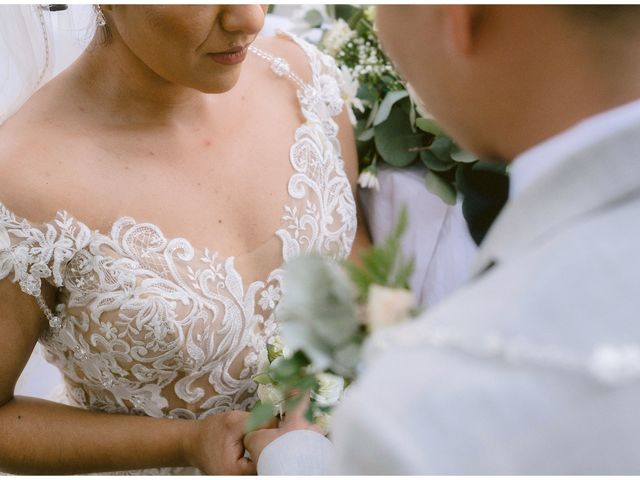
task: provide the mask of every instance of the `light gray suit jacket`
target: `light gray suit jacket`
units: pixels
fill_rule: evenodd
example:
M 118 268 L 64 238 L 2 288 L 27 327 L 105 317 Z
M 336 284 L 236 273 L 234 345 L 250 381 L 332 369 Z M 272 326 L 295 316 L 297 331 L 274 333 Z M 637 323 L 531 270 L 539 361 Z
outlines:
M 542 177 L 503 210 L 481 247 L 473 280 L 418 320 L 380 333 L 369 343 L 367 369 L 335 414 L 333 469 L 342 474 L 640 474 L 640 236 L 640 123 L 587 150 L 578 152 Z

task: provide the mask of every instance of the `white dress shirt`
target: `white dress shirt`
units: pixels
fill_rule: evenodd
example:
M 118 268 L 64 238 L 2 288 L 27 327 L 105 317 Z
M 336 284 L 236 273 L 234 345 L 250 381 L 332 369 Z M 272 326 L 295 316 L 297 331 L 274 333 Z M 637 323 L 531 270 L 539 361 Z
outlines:
M 510 200 L 490 231 L 479 252 L 476 272 L 482 272 L 484 264 L 497 258 L 497 266 L 413 322 L 382 331 L 369 340 L 364 373 L 336 413 L 333 421 L 335 445 L 331 462 L 321 467 L 316 461 L 308 474 L 338 473 L 347 474 L 579 474 L 640 473 L 640 417 L 636 413 L 640 398 L 640 295 L 640 259 L 637 254 L 640 229 L 640 100 L 592 117 L 520 155 L 512 164 Z M 258 462 L 258 474 L 288 474 L 288 464 L 300 465 L 305 460 L 288 458 L 288 445 L 295 444 L 299 453 L 304 440 L 301 431 L 287 433 L 264 450 Z M 610 385 L 608 379 L 632 380 Z
M 567 130 L 556 135 L 520 154 L 509 166 L 510 186 L 509 199 L 513 200 L 539 178 L 576 152 L 588 148 L 605 140 L 619 130 L 640 120 L 640 99 L 595 115 L 578 123 Z

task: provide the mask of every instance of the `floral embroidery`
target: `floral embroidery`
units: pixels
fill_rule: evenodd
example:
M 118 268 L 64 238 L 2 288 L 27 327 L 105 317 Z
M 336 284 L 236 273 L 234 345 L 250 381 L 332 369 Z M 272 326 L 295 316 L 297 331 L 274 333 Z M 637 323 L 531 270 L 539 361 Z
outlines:
M 266 290 L 261 291 L 261 298 L 259 301 L 259 305 L 263 310 L 274 309 L 277 303 L 280 299 L 280 289 L 271 285 Z

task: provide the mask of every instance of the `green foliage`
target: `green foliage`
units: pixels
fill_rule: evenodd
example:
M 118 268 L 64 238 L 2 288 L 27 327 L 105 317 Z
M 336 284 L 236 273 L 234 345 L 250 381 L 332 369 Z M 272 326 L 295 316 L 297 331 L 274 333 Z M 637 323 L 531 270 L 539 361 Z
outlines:
M 413 163 L 418 158 L 418 150 L 424 142 L 424 134 L 419 132 L 415 132 L 409 121 L 409 118 L 402 106 L 403 102 L 399 102 L 391 111 L 388 117 L 385 121 L 374 127 L 375 136 L 374 137 L 375 146 L 380 157 L 387 163 L 393 166 L 400 167 L 405 167 Z
M 310 360 L 304 352 L 298 350 L 291 358 L 281 358 L 276 362 L 271 365 L 270 375 L 277 383 L 298 383 L 304 376 L 303 369 L 311 364 Z
M 457 193 L 455 187 L 444 178 L 437 173 L 437 170 L 432 170 L 425 175 L 425 185 L 430 192 L 438 196 L 446 203 L 450 205 L 455 205 L 457 198 Z
M 283 352 L 280 348 L 273 344 L 269 343 L 267 346 L 268 361 L 271 363 L 277 358 L 281 356 Z
M 413 259 L 409 260 L 404 259 L 401 250 L 401 240 L 406 230 L 408 221 L 408 214 L 406 207 L 401 210 L 399 220 L 392 232 L 382 244 L 373 246 L 359 255 L 364 266 L 360 267 L 349 261 L 343 262 L 351 276 L 352 280 L 359 290 L 360 300 L 367 299 L 370 286 L 374 284 L 395 288 L 410 289 L 409 280 L 414 268 Z
M 434 136 L 443 136 L 447 135 L 444 132 L 434 119 L 420 117 L 416 119 L 416 127 L 425 132 L 433 135 Z
M 259 374 L 254 376 L 253 379 L 257 384 L 263 384 L 261 385 L 271 384 L 275 383 L 275 380 L 267 373 L 261 373 Z
M 274 406 L 272 403 L 257 401 L 253 408 L 251 410 L 251 414 L 244 426 L 245 433 L 257 430 L 263 427 L 274 418 L 273 411 L 274 413 Z
M 359 82 L 357 96 L 364 106 L 364 112 L 354 110 L 357 122 L 355 133 L 360 171 L 380 161 L 397 168 L 404 168 L 419 162 L 426 168 L 425 186 L 431 192 L 437 195 L 447 204 L 454 204 L 461 195 L 469 213 L 477 211 L 469 204 L 478 200 L 479 189 L 468 187 L 468 180 L 463 186 L 460 182 L 460 174 L 467 179 L 469 170 L 464 165 L 474 165 L 478 160 L 473 154 L 465 151 L 453 142 L 433 118 L 425 118 L 420 115 L 413 99 L 405 98 L 408 94 L 404 83 L 381 48 L 373 24 L 371 6 L 333 5 L 327 7 L 327 13 L 330 17 L 344 19 L 355 34 L 334 56 L 339 67 L 346 67 Z M 465 191 L 472 191 L 471 197 L 465 197 Z M 360 282 L 366 283 L 365 279 L 359 278 Z M 470 222 L 471 214 L 465 217 Z M 324 48 L 322 41 L 318 47 Z
M 348 261 L 342 263 L 349 275 L 333 260 L 315 255 L 301 256 L 287 263 L 283 280 L 284 295 L 279 306 L 282 332 L 289 348 L 295 352 L 286 357 L 278 343 L 267 345 L 267 354 L 270 364 L 268 370 L 257 374 L 254 379 L 266 393 L 260 398 L 273 399 L 279 404 L 258 402 L 252 410 L 250 419 L 246 426 L 247 432 L 259 428 L 271 419 L 276 408 L 285 412 L 295 408 L 304 397 L 309 395 L 310 403 L 305 415 L 308 421 L 313 421 L 320 413 L 329 411 L 330 407 L 319 404 L 322 393 L 320 372 L 328 373 L 342 377 L 347 386 L 355 377 L 362 353 L 362 346 L 367 336 L 367 328 L 357 316 L 357 301 L 367 301 L 370 286 L 374 284 L 391 288 L 409 289 L 409 279 L 413 270 L 413 260 L 406 260 L 402 255 L 400 244 L 408 223 L 407 209 L 403 207 L 396 225 L 383 244 L 374 246 L 361 254 L 363 266 L 359 267 Z

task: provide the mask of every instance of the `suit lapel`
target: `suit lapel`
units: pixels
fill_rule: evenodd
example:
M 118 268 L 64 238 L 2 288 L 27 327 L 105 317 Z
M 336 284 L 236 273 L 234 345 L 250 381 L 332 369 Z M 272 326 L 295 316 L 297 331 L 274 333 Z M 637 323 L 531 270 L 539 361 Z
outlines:
M 604 141 L 576 153 L 539 179 L 512 202 L 508 202 L 492 227 L 480 248 L 473 272 L 474 276 L 484 273 L 490 266 L 505 261 L 554 234 L 568 224 L 593 212 L 631 196 L 640 195 L 640 123 L 618 132 Z

